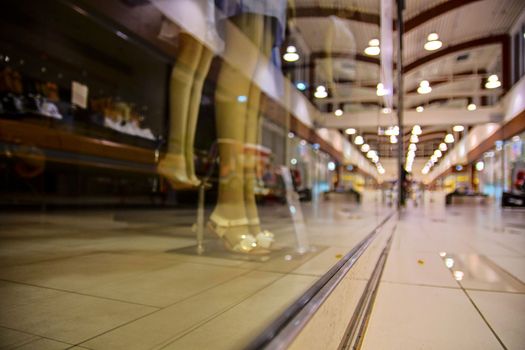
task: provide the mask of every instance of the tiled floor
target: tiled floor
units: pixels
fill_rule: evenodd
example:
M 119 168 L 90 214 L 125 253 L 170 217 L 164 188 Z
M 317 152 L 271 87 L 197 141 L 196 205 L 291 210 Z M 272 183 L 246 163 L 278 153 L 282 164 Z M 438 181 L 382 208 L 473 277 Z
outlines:
M 372 195 L 360 209 L 353 204 L 328 202 L 317 208 L 305 204 L 304 209 L 312 251 L 301 256 L 294 250 L 296 242 L 287 208 L 281 206 L 260 208 L 264 227 L 273 231 L 277 239 L 275 250 L 269 257 L 246 259 L 225 252 L 211 235 L 206 235 L 207 247 L 216 247 L 201 256 L 196 255 L 194 235 L 191 229 L 195 213 L 187 210 L 140 210 L 113 212 L 64 212 L 11 214 L 5 213 L 0 216 L 0 348 L 13 349 L 223 349 L 242 348 L 281 312 L 377 225 L 390 209 L 377 207 Z
M 491 205 L 486 207 L 458 207 L 444 208 L 438 198 L 424 207 L 407 209 L 398 224 L 365 337 L 363 349 L 525 349 L 525 211 L 503 211 Z

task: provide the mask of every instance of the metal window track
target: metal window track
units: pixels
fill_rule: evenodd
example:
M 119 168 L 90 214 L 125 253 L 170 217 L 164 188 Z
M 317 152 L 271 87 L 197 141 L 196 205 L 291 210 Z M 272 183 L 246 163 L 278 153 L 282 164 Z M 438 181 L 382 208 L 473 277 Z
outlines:
M 347 274 L 361 256 L 375 239 L 377 235 L 388 220 L 396 213 L 392 212 L 370 233 L 349 252 L 300 297 L 291 305 L 274 321 L 256 338 L 244 349 L 250 350 L 257 349 L 286 349 L 300 332 L 315 313 Z M 364 300 L 363 295 L 360 300 L 360 305 Z

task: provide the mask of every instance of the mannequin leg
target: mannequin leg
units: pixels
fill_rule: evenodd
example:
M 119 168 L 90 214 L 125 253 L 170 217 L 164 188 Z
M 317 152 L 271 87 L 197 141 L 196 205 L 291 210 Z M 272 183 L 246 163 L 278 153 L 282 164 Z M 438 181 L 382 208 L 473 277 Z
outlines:
M 238 97 L 243 96 L 249 99 L 250 85 L 250 79 L 224 61 L 219 74 L 215 98 L 220 166 L 218 201 L 210 220 L 213 229 L 227 244 L 233 250 L 244 252 L 251 252 L 257 245 L 253 236 L 249 234 L 249 229 L 244 200 L 244 150 L 247 103 Z M 249 37 L 255 42 L 259 42 L 263 29 L 263 17 L 251 14 L 242 14 L 231 20 Z M 238 42 L 227 39 L 225 51 L 243 52 L 246 60 L 254 71 L 258 59 L 257 55 L 253 55 Z M 229 37 L 227 25 L 226 37 Z
M 252 84 L 250 88 L 250 94 L 246 125 L 246 129 L 245 138 L 247 147 L 244 174 L 245 178 L 244 187 L 245 206 L 250 228 L 250 233 L 256 236 L 259 244 L 269 247 L 273 241 L 273 234 L 266 231 L 262 232 L 257 207 L 255 196 L 255 188 L 257 181 L 256 167 L 257 165 L 257 150 L 253 147 L 259 143 L 260 113 L 260 102 L 261 92 L 259 88 L 256 84 Z M 267 60 L 270 56 L 273 43 L 272 27 L 268 25 L 264 25 L 264 33 L 258 46 L 262 49 L 258 59 L 263 62 Z
M 180 33 L 180 48 L 177 60 L 172 70 L 170 84 L 169 99 L 170 129 L 167 153 L 158 165 L 158 172 L 169 180 L 171 184 L 174 188 L 182 188 L 194 186 L 187 177 L 185 156 L 184 158 L 186 144 L 185 140 L 188 121 L 188 115 L 195 73 L 198 65 L 202 50 L 202 45 L 187 33 Z
M 209 70 L 213 56 L 213 52 L 203 46 L 201 52 L 200 60 L 197 66 L 192 87 L 185 136 L 185 146 L 184 148 L 186 164 L 187 177 L 191 183 L 198 185 L 200 182 L 195 174 L 194 159 L 194 144 L 195 134 L 204 81 Z

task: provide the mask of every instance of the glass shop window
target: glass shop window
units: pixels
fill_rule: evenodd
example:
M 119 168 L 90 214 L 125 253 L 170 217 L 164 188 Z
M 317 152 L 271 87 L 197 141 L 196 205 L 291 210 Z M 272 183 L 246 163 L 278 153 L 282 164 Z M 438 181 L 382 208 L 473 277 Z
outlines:
M 0 93 L 1 97 L 0 114 L 2 118 L 15 122 L 43 123 L 52 128 L 71 130 L 78 134 L 155 149 L 165 132 L 165 124 L 167 109 L 167 86 L 170 64 L 166 58 L 142 45 L 123 32 L 114 29 L 97 19 L 79 13 L 71 2 L 14 0 L 3 1 L 0 17 Z

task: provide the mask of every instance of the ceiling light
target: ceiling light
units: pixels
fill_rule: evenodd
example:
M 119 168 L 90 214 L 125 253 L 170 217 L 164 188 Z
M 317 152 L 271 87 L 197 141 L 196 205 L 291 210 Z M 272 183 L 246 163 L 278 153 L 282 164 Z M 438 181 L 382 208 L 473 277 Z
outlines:
M 417 145 L 412 143 L 409 145 L 409 151 L 416 151 L 417 149 Z
M 382 83 L 378 83 L 376 89 L 376 95 L 379 96 L 385 96 L 387 94 L 387 90 L 384 89 L 384 85 Z
M 464 126 L 460 125 L 456 125 L 453 127 L 453 131 L 456 132 L 462 132 L 464 130 Z
M 414 125 L 414 127 L 412 129 L 412 134 L 415 135 L 421 135 L 422 131 L 421 127 L 418 125 Z
M 286 50 L 286 52 L 283 56 L 283 59 L 288 62 L 294 62 L 298 60 L 299 60 L 299 55 L 295 46 L 288 46 Z
M 296 86 L 298 90 L 302 91 L 306 90 L 307 87 L 305 83 L 301 82 L 297 82 L 299 83 L 296 83 Z
M 393 111 L 389 108 L 385 107 L 386 108 L 382 108 L 381 112 L 384 114 L 388 114 L 392 112 Z
M 419 139 L 417 135 L 413 134 L 412 134 L 410 138 L 410 142 L 413 143 L 418 143 L 419 141 Z
M 320 99 L 325 98 L 329 95 L 328 94 L 325 87 L 322 85 L 321 85 L 317 87 L 315 92 L 314 95 L 315 97 Z
M 431 158 L 431 159 L 435 164 L 437 162 L 438 158 L 436 155 L 432 155 Z
M 431 86 L 430 88 L 430 83 L 426 80 L 422 80 L 424 81 L 421 81 L 419 86 L 417 90 L 418 93 L 421 94 L 427 94 L 431 92 L 432 90 Z
M 391 135 L 390 138 L 390 143 L 394 144 L 398 142 L 398 140 L 396 136 L 397 135 Z
M 454 142 L 454 138 L 452 134 L 450 134 L 450 133 L 446 135 L 445 140 L 444 138 L 445 143 L 449 143 L 449 144 Z
M 337 109 L 337 111 L 336 109 L 334 113 L 336 117 L 337 115 L 338 117 L 343 115 L 343 111 L 341 109 Z
M 365 47 L 364 53 L 367 55 L 372 56 L 376 56 L 380 54 L 380 48 L 375 46 L 370 46 L 366 48 Z
M 424 111 L 424 107 L 422 106 L 418 106 L 417 108 L 416 106 L 416 111 L 420 113 Z
M 478 161 L 475 166 L 476 170 L 479 171 L 483 171 L 484 169 L 484 162 L 482 161 Z
M 476 104 L 472 103 L 471 103 L 467 106 L 467 110 L 470 111 L 475 111 L 477 108 Z
M 376 56 L 380 54 L 380 49 L 379 44 L 380 44 L 378 39 L 373 39 L 369 41 L 369 45 L 364 51 L 365 54 L 371 56 Z
M 439 145 L 439 149 L 443 152 L 445 152 L 446 151 L 448 147 L 447 147 L 446 143 L 442 143 Z
M 411 159 L 415 158 L 415 151 L 411 150 L 407 153 L 407 159 Z
M 385 173 L 385 172 L 384 168 L 378 168 L 379 175 L 380 173 L 381 175 Z
M 356 136 L 354 140 L 354 144 L 358 145 L 362 145 L 364 142 L 364 140 L 362 136 L 361 135 L 357 135 L 359 136 Z
M 434 156 L 435 154 L 439 159 L 442 155 L 442 152 L 438 149 L 437 148 L 434 152 Z
M 352 128 L 347 128 L 345 131 L 346 134 L 348 135 L 352 135 L 356 133 L 356 129 Z
M 368 159 L 369 158 L 375 158 L 377 156 L 377 152 L 373 150 L 369 150 L 366 155 Z
M 438 49 L 442 47 L 442 43 L 439 39 L 439 37 L 437 33 L 432 33 L 427 36 L 427 41 L 424 45 L 425 50 L 430 51 L 438 50 Z
M 489 76 L 488 80 L 485 85 L 486 88 L 489 89 L 493 89 L 497 88 L 501 86 L 501 82 L 499 80 L 497 75 L 496 74 L 492 74 L 494 75 Z
M 366 153 L 367 152 L 370 150 L 370 146 L 369 145 L 365 143 L 365 145 L 364 143 L 361 147 L 361 151 Z

